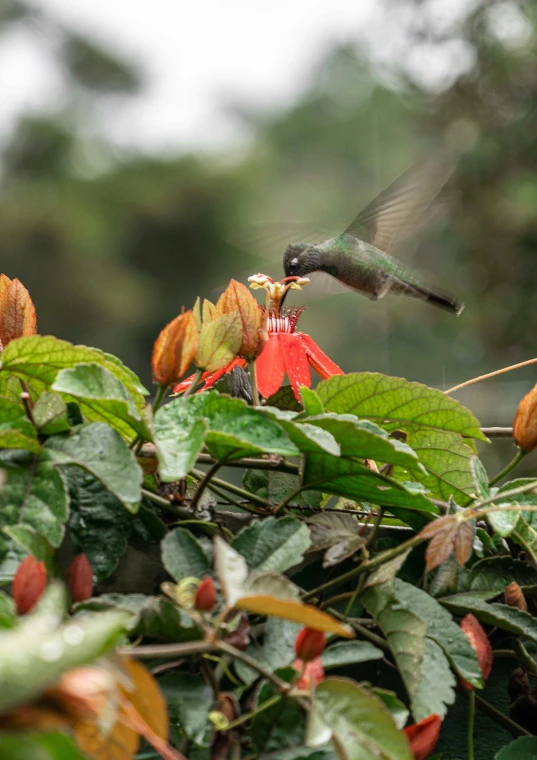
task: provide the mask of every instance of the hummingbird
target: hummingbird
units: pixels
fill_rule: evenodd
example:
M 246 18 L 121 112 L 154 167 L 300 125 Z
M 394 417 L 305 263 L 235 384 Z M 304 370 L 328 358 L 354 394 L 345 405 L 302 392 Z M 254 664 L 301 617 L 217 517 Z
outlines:
M 465 305 L 450 295 L 423 284 L 418 276 L 389 254 L 396 242 L 415 228 L 420 218 L 452 173 L 454 162 L 449 156 L 444 157 L 416 164 L 408 169 L 386 188 L 360 212 L 342 234 L 314 244 L 297 242 L 289 244 L 285 250 L 283 262 L 285 275 L 305 277 L 311 273 L 320 271 L 332 276 L 351 289 L 366 295 L 372 300 L 377 300 L 389 293 L 406 295 L 428 302 L 458 316 Z

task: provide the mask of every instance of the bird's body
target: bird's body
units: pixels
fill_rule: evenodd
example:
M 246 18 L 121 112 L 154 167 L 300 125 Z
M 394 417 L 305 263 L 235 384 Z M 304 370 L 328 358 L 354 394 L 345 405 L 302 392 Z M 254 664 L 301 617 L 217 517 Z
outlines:
M 404 228 L 414 221 L 434 197 L 447 177 L 428 176 L 420 166 L 422 176 L 414 166 L 392 184 L 361 212 L 343 234 L 315 244 L 307 243 L 291 243 L 284 253 L 284 267 L 286 276 L 296 275 L 302 277 L 317 271 L 325 272 L 350 288 L 376 300 L 389 293 L 406 295 L 430 302 L 452 313 L 459 314 L 464 306 L 452 297 L 425 286 L 414 273 L 399 262 L 387 252 Z M 435 193 L 430 184 L 437 185 Z

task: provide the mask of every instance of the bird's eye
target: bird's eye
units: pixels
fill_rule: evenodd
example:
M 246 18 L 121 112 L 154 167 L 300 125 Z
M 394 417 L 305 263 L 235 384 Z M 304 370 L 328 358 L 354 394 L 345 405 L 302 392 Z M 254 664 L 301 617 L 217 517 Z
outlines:
M 292 259 L 290 263 L 290 268 L 293 270 L 297 269 L 298 265 L 298 258 L 296 257 Z

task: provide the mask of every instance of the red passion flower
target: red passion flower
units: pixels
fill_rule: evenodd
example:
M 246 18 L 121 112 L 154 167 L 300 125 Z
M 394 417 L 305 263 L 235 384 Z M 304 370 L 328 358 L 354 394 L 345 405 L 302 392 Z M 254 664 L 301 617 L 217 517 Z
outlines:
M 296 330 L 297 324 L 304 307 L 288 308 L 282 307 L 282 302 L 289 289 L 299 289 L 309 281 L 304 278 L 290 277 L 277 282 L 265 275 L 256 275 L 249 278 L 252 288 L 264 288 L 268 294 L 267 305 L 261 308 L 268 313 L 267 325 L 268 339 L 263 350 L 255 362 L 257 383 L 259 392 L 264 398 L 270 397 L 281 387 L 287 374 L 296 398 L 300 401 L 299 386 L 311 387 L 311 367 L 324 379 L 336 374 L 344 374 L 342 370 L 324 353 L 310 336 Z M 235 366 L 246 367 L 247 361 L 236 356 L 226 367 L 214 373 L 206 373 L 201 377 L 204 381 L 203 389 L 211 388 L 224 374 L 230 373 Z M 192 375 L 174 388 L 174 393 L 182 393 L 187 389 L 192 381 Z

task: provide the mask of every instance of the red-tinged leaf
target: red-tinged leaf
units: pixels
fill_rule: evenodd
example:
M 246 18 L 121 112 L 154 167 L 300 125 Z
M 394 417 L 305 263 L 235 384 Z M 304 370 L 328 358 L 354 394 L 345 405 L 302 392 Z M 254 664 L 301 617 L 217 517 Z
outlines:
M 439 566 L 448 559 L 454 550 L 456 525 L 445 529 L 436 534 L 430 541 L 426 551 L 426 564 L 427 570 L 431 570 Z
M 256 369 L 258 389 L 260 393 L 264 398 L 268 398 L 274 394 L 281 386 L 284 380 L 286 369 L 279 338 L 280 338 L 280 333 L 270 333 L 267 344 L 256 361 Z
M 409 742 L 411 750 L 414 756 L 414 760 L 425 760 L 430 756 L 434 749 L 439 736 L 441 725 L 441 719 L 439 715 L 433 714 L 414 725 L 405 728 L 404 732 Z
M 420 531 L 419 535 L 424 539 L 431 538 L 437 534 L 447 529 L 447 526 L 451 526 L 455 523 L 455 519 L 454 515 L 447 515 L 437 518 L 429 523 Z
M 326 379 L 332 375 L 345 374 L 342 369 L 331 360 L 319 347 L 311 337 L 306 334 L 301 334 L 304 344 L 305 344 L 309 362 L 313 368 L 322 379 Z
M 73 604 L 90 599 L 93 592 L 93 572 L 92 567 L 86 555 L 83 552 L 74 558 L 70 564 L 67 571 L 67 583 Z
M 295 685 L 297 689 L 310 691 L 320 684 L 324 679 L 325 674 L 321 659 L 322 658 L 318 657 L 306 663 L 302 660 L 298 659 L 293 663 L 293 667 L 297 672 L 301 674 Z
M 13 580 L 12 587 L 12 593 L 18 615 L 23 615 L 30 611 L 40 599 L 46 589 L 47 574 L 44 562 L 39 562 L 30 554 L 19 566 Z
M 230 314 L 215 318 L 209 323 L 204 325 L 200 333 L 198 349 L 195 359 L 196 366 L 208 372 L 214 372 L 223 368 L 233 360 L 239 350 L 242 340 L 242 333 L 239 314 Z
M 466 522 L 459 524 L 455 537 L 454 548 L 456 557 L 461 567 L 463 567 L 465 563 L 471 555 L 473 546 L 473 531 L 471 525 Z
M 259 354 L 260 338 L 260 330 L 262 322 L 262 313 L 258 303 L 246 286 L 232 279 L 224 292 L 220 297 L 215 307 L 214 318 L 227 314 L 238 314 L 240 319 L 242 332 L 242 342 L 238 353 L 250 360 Z
M 516 581 L 512 581 L 505 589 L 504 594 L 504 600 L 505 604 L 523 611 L 528 611 L 528 606 L 521 588 Z
M 299 333 L 280 333 L 280 344 L 284 359 L 286 369 L 293 392 L 298 401 L 301 401 L 300 392 L 300 387 L 305 386 L 309 388 L 311 385 L 311 374 L 306 351 L 302 340 L 303 336 Z
M 167 386 L 181 377 L 186 371 L 193 360 L 198 347 L 198 332 L 195 318 L 192 311 L 187 311 L 174 319 L 161 331 L 153 347 L 152 362 L 152 372 L 155 382 Z
M 32 300 L 27 290 L 17 278 L 11 281 L 6 275 L 0 275 L 0 340 L 4 348 L 12 340 L 20 337 L 34 335 L 36 331 L 36 313 Z
M 461 621 L 460 626 L 477 655 L 479 665 L 483 675 L 484 681 L 489 677 L 493 663 L 492 647 L 484 630 L 481 625 L 473 614 L 469 613 Z M 471 690 L 473 687 L 465 681 L 460 681 L 466 688 Z

